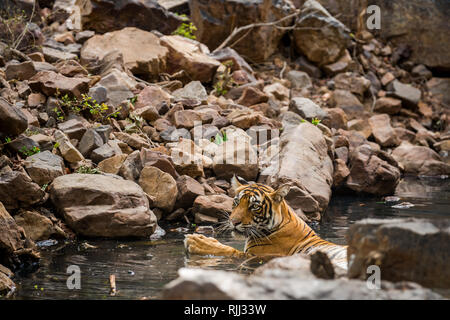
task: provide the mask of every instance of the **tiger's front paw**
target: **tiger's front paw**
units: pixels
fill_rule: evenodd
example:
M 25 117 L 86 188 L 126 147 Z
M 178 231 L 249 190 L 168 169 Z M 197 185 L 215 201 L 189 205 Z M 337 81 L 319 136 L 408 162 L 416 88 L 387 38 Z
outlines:
M 199 234 L 187 234 L 184 241 L 186 251 L 190 254 L 207 255 L 232 255 L 232 251 L 228 247 L 223 245 L 216 239 Z

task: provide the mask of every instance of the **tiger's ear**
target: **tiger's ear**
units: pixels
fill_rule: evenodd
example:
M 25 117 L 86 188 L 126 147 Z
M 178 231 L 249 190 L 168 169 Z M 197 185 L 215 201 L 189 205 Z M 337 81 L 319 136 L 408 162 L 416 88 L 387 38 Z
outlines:
M 281 202 L 289 192 L 291 187 L 291 185 L 287 184 L 283 184 L 283 185 L 278 188 L 278 189 L 271 193 L 271 198 L 276 202 Z
M 233 191 L 236 191 L 236 189 L 244 185 L 246 185 L 249 183 L 246 180 L 238 176 L 234 175 L 233 176 L 231 180 L 231 186 Z

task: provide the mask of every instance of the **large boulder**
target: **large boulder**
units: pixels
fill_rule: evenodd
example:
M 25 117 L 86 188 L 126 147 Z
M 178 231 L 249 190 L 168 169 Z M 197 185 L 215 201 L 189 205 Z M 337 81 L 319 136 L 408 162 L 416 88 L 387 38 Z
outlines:
M 275 188 L 284 183 L 291 183 L 291 188 L 285 199 L 294 210 L 300 209 L 314 219 L 320 220 L 320 213 L 326 209 L 331 196 L 331 186 L 333 182 L 333 163 L 329 155 L 328 145 L 325 136 L 319 128 L 307 122 L 302 123 L 294 117 L 292 120 L 294 124 L 289 125 L 286 118 L 283 122 L 284 130 L 280 138 L 280 142 L 281 150 L 274 152 L 269 166 L 262 171 L 258 181 L 269 185 Z
M 85 42 L 81 50 L 80 56 L 82 65 L 97 66 L 102 59 L 113 51 L 117 51 L 122 54 L 125 67 L 130 70 L 133 74 L 142 75 L 146 77 L 156 76 L 165 70 L 168 51 L 166 47 L 162 46 L 160 40 L 157 36 L 150 32 L 131 27 L 128 27 L 121 30 L 109 32 L 102 35 L 96 35 Z
M 218 67 L 221 65 L 220 62 L 206 55 L 210 52 L 202 52 L 200 44 L 196 41 L 176 35 L 172 36 L 164 36 L 160 39 L 163 46 L 167 47 L 169 51 L 167 61 L 167 73 L 172 74 L 179 71 L 184 70 L 190 79 L 205 82 L 210 82 L 212 79 Z
M 0 133 L 6 135 L 18 135 L 27 129 L 28 123 L 26 115 L 23 113 L 21 109 L 16 107 L 11 104 L 6 100 L 0 97 Z
M 350 158 L 350 166 L 349 164 L 350 174 L 345 185 L 352 190 L 365 193 L 380 195 L 386 195 L 393 194 L 400 179 L 400 170 L 398 169 L 396 161 L 384 151 L 376 150 L 367 144 L 363 144 L 351 151 Z
M 181 23 L 183 19 L 168 11 L 158 4 L 157 0 L 146 0 L 142 1 L 128 0 L 118 0 L 114 1 L 108 0 L 90 0 L 81 8 L 82 24 L 84 30 L 93 30 L 99 33 L 104 33 L 115 30 L 119 30 L 128 27 L 134 27 L 148 31 L 157 30 L 165 34 L 171 34 Z
M 16 209 L 22 207 L 30 206 L 38 203 L 45 199 L 45 193 L 38 184 L 34 183 L 30 177 L 25 173 L 21 171 L 7 171 L 0 174 L 0 200 L 7 209 Z
M 309 0 L 301 7 L 301 12 L 296 21 L 296 27 L 293 32 L 294 40 L 296 49 L 305 55 L 310 61 L 315 63 L 320 66 L 330 64 L 338 60 L 343 54 L 348 45 L 350 38 L 348 34 L 348 29 L 338 20 L 329 14 L 329 12 L 318 2 L 314 0 Z
M 149 237 L 156 228 L 156 218 L 149 208 L 149 200 L 142 188 L 134 182 L 125 180 L 118 176 L 112 175 L 88 174 L 71 174 L 57 177 L 49 187 L 50 197 L 54 205 L 63 216 L 67 224 L 77 233 L 84 236 L 113 238 L 120 237 Z
M 196 34 L 197 40 L 205 44 L 212 50 L 218 47 L 230 34 L 234 28 L 260 22 L 273 22 L 281 19 L 293 13 L 295 9 L 290 1 L 280 0 L 263 0 L 249 1 L 217 0 L 210 1 L 200 0 L 189 0 L 192 23 L 198 28 Z M 229 44 L 231 44 L 248 32 L 246 36 L 234 45 L 233 47 L 237 52 L 251 61 L 258 62 L 266 61 L 272 54 L 276 52 L 278 44 L 286 31 L 280 28 L 276 28 L 272 26 L 255 27 L 251 31 L 246 30 L 238 34 Z M 287 19 L 278 25 L 285 28 L 290 25 L 293 19 Z
M 394 284 L 387 281 L 383 282 L 381 290 L 370 289 L 365 281 L 344 279 L 326 280 L 312 277 L 310 272 L 302 269 L 292 269 L 276 268 L 248 276 L 233 272 L 218 270 L 205 270 L 198 268 L 182 268 L 178 271 L 179 277 L 165 286 L 162 295 L 162 299 L 215 300 L 258 300 L 262 299 L 271 300 L 341 300 L 408 299 L 444 299 L 439 294 L 413 283 L 404 283 Z
M 450 271 L 447 267 L 450 256 L 450 223 L 447 219 L 425 220 L 411 218 L 401 219 L 397 218 L 389 220 L 379 219 L 367 219 L 359 221 L 350 227 L 348 237 L 349 277 L 366 279 L 367 275 L 367 268 L 371 265 L 377 265 L 380 269 L 381 280 L 396 281 L 414 281 L 427 287 L 440 288 L 450 288 Z
M 406 173 L 431 176 L 444 175 L 450 175 L 450 165 L 444 162 L 440 155 L 433 150 L 427 147 L 413 145 L 405 141 L 392 152 L 392 156 L 400 163 L 401 163 Z

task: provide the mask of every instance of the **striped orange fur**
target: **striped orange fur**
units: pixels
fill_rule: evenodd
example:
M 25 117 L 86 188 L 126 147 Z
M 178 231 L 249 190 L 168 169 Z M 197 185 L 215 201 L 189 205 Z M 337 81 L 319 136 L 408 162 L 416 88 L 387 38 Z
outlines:
M 215 239 L 196 234 L 186 236 L 185 245 L 188 252 L 195 254 L 226 256 L 252 256 L 281 255 L 285 256 L 300 253 L 309 255 L 319 250 L 326 253 L 334 265 L 347 269 L 347 247 L 335 244 L 322 239 L 300 218 L 294 212 L 285 201 L 284 198 L 290 190 L 286 184 L 275 190 L 264 184 L 248 184 L 240 178 L 233 177 L 232 184 L 236 193 L 232 212 L 228 220 L 224 222 L 224 228 L 243 232 L 247 237 L 244 252 L 222 244 Z

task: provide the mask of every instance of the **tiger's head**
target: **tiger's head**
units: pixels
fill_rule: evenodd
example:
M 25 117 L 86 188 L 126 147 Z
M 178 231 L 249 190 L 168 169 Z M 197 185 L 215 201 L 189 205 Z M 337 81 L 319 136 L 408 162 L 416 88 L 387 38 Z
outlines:
M 232 212 L 229 218 L 228 224 L 230 229 L 236 230 L 244 233 L 247 235 L 253 235 L 258 236 L 258 233 L 271 230 L 277 227 L 282 220 L 282 203 L 285 197 L 288 193 L 290 189 L 290 185 L 283 185 L 276 190 L 266 185 L 257 183 L 251 184 L 239 177 L 233 176 L 231 183 L 232 188 L 234 189 L 235 195 Z

